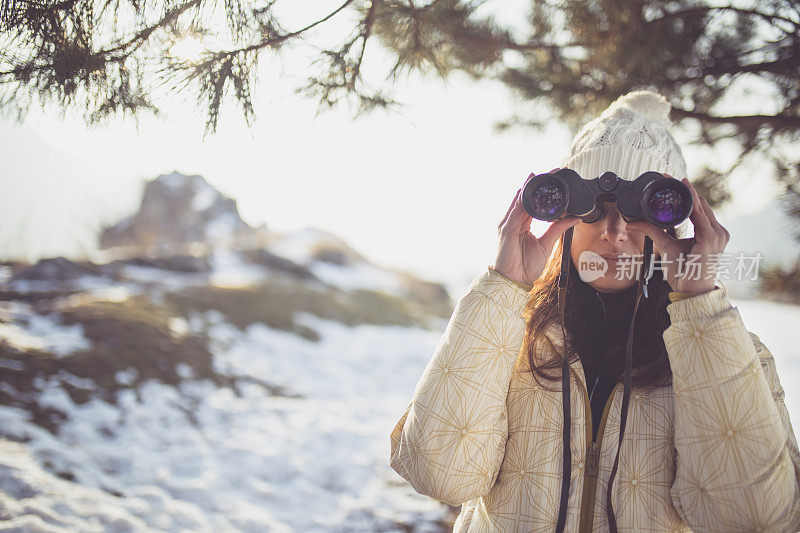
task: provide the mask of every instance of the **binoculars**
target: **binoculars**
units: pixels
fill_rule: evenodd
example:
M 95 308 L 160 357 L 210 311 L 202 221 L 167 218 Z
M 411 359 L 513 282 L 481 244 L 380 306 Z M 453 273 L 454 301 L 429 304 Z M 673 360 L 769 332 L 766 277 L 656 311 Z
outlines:
M 664 230 L 678 225 L 690 215 L 693 205 L 692 194 L 685 184 L 678 180 L 653 171 L 645 172 L 633 181 L 622 180 L 613 172 L 606 172 L 594 179 L 585 179 L 572 169 L 562 168 L 555 172 L 529 176 L 522 192 L 523 207 L 532 218 L 547 221 L 554 221 L 569 215 L 579 216 L 584 223 L 592 223 L 603 217 L 606 211 L 603 201 L 614 201 L 625 222 L 644 220 Z

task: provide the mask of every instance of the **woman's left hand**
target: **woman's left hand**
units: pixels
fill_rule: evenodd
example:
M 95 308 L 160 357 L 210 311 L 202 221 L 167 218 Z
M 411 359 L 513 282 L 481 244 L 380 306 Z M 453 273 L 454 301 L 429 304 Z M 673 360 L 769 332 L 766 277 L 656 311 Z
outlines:
M 717 220 L 709 204 L 694 188 L 685 177 L 682 182 L 690 189 L 693 199 L 693 209 L 689 217 L 694 226 L 695 236 L 690 238 L 677 239 L 667 234 L 665 230 L 644 221 L 631 222 L 626 227 L 626 231 L 640 231 L 652 239 L 655 253 L 660 253 L 661 258 L 660 263 L 664 270 L 665 278 L 673 291 L 698 295 L 714 290 L 716 274 L 721 255 L 730 238 L 730 234 Z

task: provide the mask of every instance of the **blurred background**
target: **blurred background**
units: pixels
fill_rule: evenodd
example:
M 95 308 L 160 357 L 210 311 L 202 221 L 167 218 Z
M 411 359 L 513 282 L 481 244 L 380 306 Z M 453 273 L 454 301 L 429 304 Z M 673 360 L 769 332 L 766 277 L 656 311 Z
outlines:
M 389 438 L 467 285 L 495 259 L 498 223 L 526 176 L 559 166 L 577 129 L 624 92 L 649 87 L 673 102 L 674 135 L 683 148 L 691 178 L 731 235 L 725 254 L 761 255 L 756 276 L 721 278 L 748 327 L 772 350 L 795 428 L 800 427 L 800 305 L 800 36 L 800 8 L 793 2 L 565 2 L 420 0 L 201 1 L 5 0 L 0 5 L 0 449 L 0 530 L 85 531 L 448 531 L 458 510 L 417 494 L 389 466 Z M 540 236 L 547 224 L 534 222 L 533 232 Z

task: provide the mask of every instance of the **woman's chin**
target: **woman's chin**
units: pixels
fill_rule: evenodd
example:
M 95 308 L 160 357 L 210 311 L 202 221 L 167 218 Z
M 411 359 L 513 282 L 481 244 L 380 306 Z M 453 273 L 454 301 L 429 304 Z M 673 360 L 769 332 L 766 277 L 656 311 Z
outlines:
M 607 275 L 589 283 L 589 285 L 599 292 L 617 292 L 629 289 L 637 284 L 635 279 L 619 279 L 611 275 Z

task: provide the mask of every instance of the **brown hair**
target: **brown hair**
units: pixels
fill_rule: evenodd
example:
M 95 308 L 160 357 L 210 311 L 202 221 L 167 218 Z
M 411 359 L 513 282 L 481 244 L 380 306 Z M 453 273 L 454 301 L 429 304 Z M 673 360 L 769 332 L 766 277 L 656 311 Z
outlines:
M 561 238 L 556 244 L 543 273 L 534 283 L 525 309 L 526 329 L 523 342 L 523 352 L 527 354 L 530 369 L 536 382 L 543 386 L 542 381 L 560 381 L 563 349 L 560 345 L 556 347 L 545 333 L 552 323 L 559 324 L 557 291 L 563 243 Z M 648 284 L 648 298 L 641 297 L 635 325 L 633 351 L 633 385 L 641 387 L 655 387 L 670 384 L 672 376 L 662 332 L 671 324 L 666 308 L 669 301 L 668 294 L 671 289 L 660 268 L 655 268 Z M 582 288 L 577 284 L 586 284 L 579 277 L 577 270 L 570 259 L 569 264 L 570 271 L 565 309 L 565 330 L 567 338 L 567 356 L 571 364 L 593 343 L 588 325 L 592 324 L 591 307 L 578 294 Z M 634 289 L 627 292 L 626 300 L 618 316 L 614 316 L 615 334 L 611 336 L 605 355 L 605 363 L 613 374 L 621 377 L 624 367 L 626 342 L 636 293 Z M 675 238 L 674 228 L 666 232 Z

